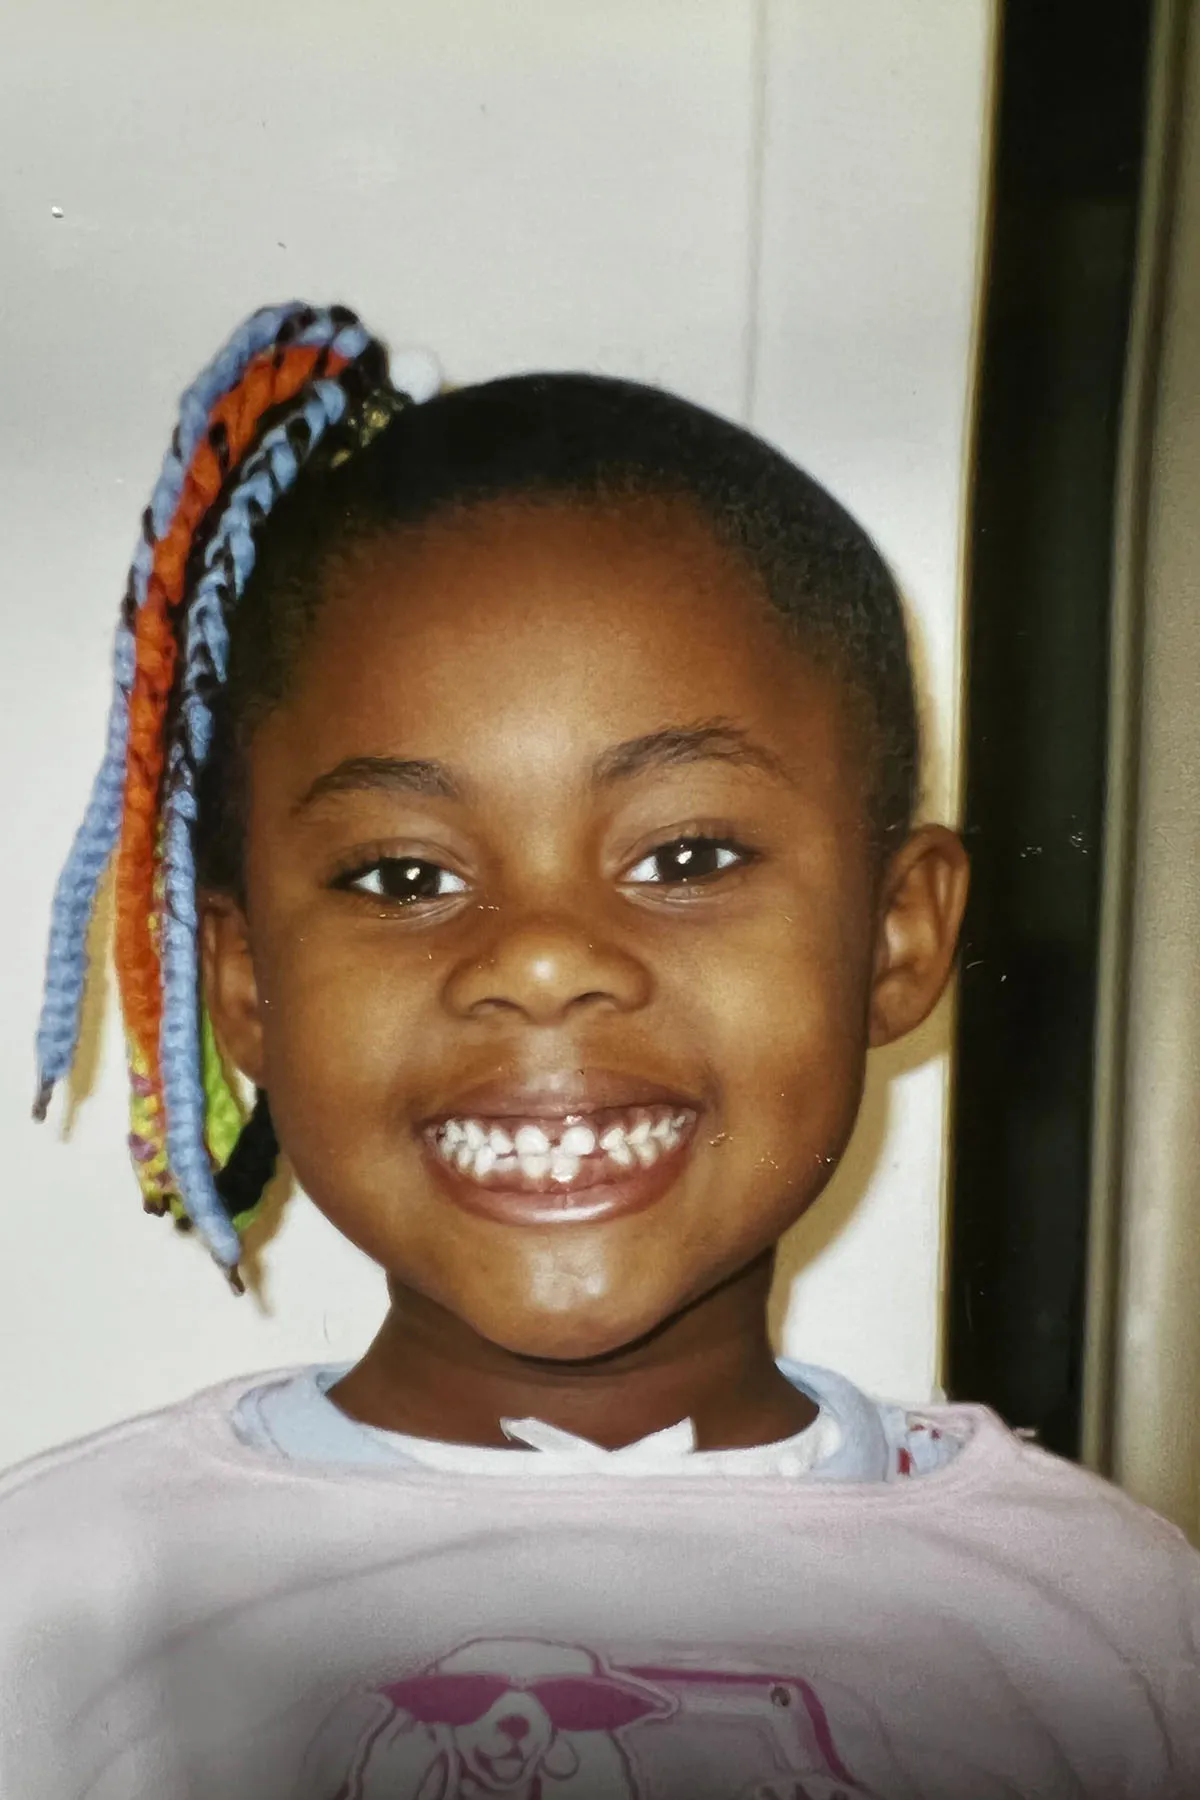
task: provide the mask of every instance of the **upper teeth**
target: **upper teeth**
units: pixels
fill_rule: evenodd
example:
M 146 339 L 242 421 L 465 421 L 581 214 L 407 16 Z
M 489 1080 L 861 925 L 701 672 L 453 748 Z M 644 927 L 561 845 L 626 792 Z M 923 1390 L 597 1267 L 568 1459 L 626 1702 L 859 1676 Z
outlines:
M 549 1176 L 556 1182 L 568 1184 L 577 1176 L 582 1160 L 599 1156 L 626 1170 L 637 1163 L 648 1168 L 663 1153 L 676 1148 L 694 1116 L 689 1111 L 640 1110 L 628 1125 L 611 1125 L 600 1136 L 592 1126 L 579 1120 L 568 1123 L 551 1122 L 522 1124 L 511 1133 L 501 1125 L 489 1125 L 474 1118 L 449 1118 L 435 1131 L 434 1144 L 443 1158 L 474 1178 L 498 1177 L 517 1171 L 533 1181 Z
M 618 1127 L 613 1127 L 601 1138 L 601 1144 L 611 1158 L 622 1166 L 628 1166 L 634 1161 L 634 1156 L 625 1133 Z

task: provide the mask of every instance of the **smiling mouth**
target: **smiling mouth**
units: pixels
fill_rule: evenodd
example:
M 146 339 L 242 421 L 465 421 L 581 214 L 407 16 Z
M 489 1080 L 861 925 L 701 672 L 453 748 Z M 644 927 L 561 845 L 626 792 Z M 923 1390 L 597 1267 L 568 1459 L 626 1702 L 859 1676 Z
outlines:
M 584 1221 L 641 1209 L 663 1195 L 680 1173 L 693 1145 L 698 1112 L 674 1103 L 565 1113 L 561 1118 L 447 1118 L 427 1127 L 422 1135 L 428 1153 L 443 1183 L 467 1209 L 513 1222 Z

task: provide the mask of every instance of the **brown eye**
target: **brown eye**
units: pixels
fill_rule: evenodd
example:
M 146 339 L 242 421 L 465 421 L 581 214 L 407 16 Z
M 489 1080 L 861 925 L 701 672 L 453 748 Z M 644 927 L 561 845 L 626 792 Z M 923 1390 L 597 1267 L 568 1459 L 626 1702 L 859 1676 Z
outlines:
M 372 864 L 342 877 L 337 884 L 345 890 L 366 894 L 395 903 L 408 905 L 435 900 L 466 891 L 467 884 L 462 878 L 434 863 L 418 858 L 380 858 Z
M 707 880 L 749 860 L 748 853 L 731 841 L 698 836 L 680 838 L 658 847 L 643 858 L 629 872 L 626 879 L 633 882 L 655 885 L 677 885 Z

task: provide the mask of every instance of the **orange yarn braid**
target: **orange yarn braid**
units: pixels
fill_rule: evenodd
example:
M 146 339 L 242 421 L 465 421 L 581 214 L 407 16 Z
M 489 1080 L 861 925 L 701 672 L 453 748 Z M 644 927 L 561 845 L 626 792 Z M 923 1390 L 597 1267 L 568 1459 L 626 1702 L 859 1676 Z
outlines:
M 131 1096 L 129 1145 L 146 1207 L 190 1221 L 222 1269 L 235 1273 L 243 1232 L 277 1163 L 279 1147 L 263 1095 L 249 1113 L 221 1058 L 199 983 L 196 900 L 195 799 L 217 724 L 216 692 L 227 675 L 231 619 L 254 569 L 257 530 L 331 431 L 346 429 L 326 446 L 329 468 L 368 440 L 368 403 L 377 391 L 388 396 L 387 416 L 414 397 L 390 385 L 386 349 L 348 308 L 291 301 L 259 308 L 239 325 L 181 395 L 176 428 L 146 509 L 117 624 L 106 749 L 54 896 L 44 999 L 39 1023 L 36 1115 L 43 1118 L 53 1090 L 74 1064 L 88 970 L 88 930 L 103 873 L 114 859 L 115 962 L 128 1043 Z
M 128 759 L 115 888 L 115 957 L 120 996 L 128 1033 L 155 1098 L 160 1098 L 158 1039 L 162 1010 L 161 972 L 154 938 L 156 849 L 164 755 L 163 721 L 171 693 L 177 652 L 170 614 L 182 602 L 187 563 L 197 531 L 221 491 L 227 469 L 237 465 L 248 449 L 266 412 L 293 398 L 316 373 L 338 374 L 348 360 L 328 350 L 299 346 L 263 353 L 252 362 L 238 386 L 223 397 L 211 411 L 209 433 L 201 439 L 189 467 L 174 519 L 156 546 L 144 604 L 136 621 L 136 670 L 129 706 Z M 223 439 L 225 448 L 220 456 L 213 442 Z

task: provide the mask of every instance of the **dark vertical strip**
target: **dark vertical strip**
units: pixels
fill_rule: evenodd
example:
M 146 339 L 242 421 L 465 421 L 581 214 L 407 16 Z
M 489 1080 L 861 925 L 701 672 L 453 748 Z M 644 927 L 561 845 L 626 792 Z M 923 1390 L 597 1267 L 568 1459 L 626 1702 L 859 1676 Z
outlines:
M 1132 285 L 1151 5 L 1118 0 L 1100 11 L 1088 0 L 1011 0 L 1005 10 L 996 130 L 994 211 L 977 429 L 970 587 L 965 829 L 975 871 L 965 938 L 959 1019 L 949 1308 L 948 1383 L 954 1397 L 980 1399 L 1063 1455 L 1079 1450 L 1105 751 L 1111 547 L 1119 412 Z

